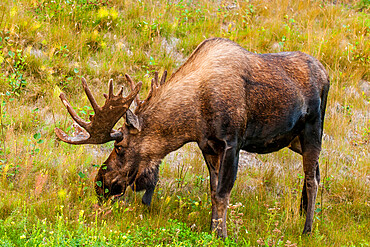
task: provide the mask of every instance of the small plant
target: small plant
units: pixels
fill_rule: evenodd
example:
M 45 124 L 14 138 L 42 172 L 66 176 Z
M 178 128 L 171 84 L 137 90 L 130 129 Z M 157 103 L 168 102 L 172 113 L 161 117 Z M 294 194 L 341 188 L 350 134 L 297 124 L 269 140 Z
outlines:
M 350 60 L 359 62 L 365 66 L 368 65 L 370 65 L 370 57 L 369 53 L 370 51 L 369 47 L 361 48 L 359 41 L 357 41 L 353 44 L 349 43 L 347 47 L 347 55 Z
M 30 153 L 32 156 L 37 155 L 40 151 L 40 144 L 44 143 L 44 141 L 40 132 L 38 130 L 35 134 L 34 132 L 33 138 L 28 140 L 31 144 L 30 145 L 31 148 Z M 39 125 L 39 120 L 38 116 L 39 108 L 36 108 L 32 110 L 32 119 L 31 121 L 34 128 L 37 128 Z
M 54 55 L 62 56 L 64 58 L 68 57 L 70 53 L 70 52 L 67 45 L 62 45 L 60 46 L 55 50 Z
M 0 156 L 1 156 L 0 163 L 1 161 L 0 169 L 3 167 L 7 160 L 6 159 L 6 153 L 5 132 L 4 119 L 6 115 L 6 111 L 5 108 L 6 102 L 4 99 L 4 94 L 1 94 L 0 111 L 0 123 L 1 139 Z
M 38 145 L 43 143 L 44 141 L 45 140 L 41 139 L 41 134 L 38 132 L 33 135 L 33 140 L 31 145 L 32 149 L 31 151 L 31 155 L 35 155 L 39 153 L 40 151 L 40 147 L 39 149 Z
M 78 182 L 79 186 L 78 187 L 78 195 L 80 200 L 82 200 L 85 193 L 85 192 L 89 190 L 90 188 L 87 184 L 87 178 L 88 180 L 87 174 L 81 171 L 77 173 L 78 177 L 79 177 Z
M 100 32 L 99 34 L 99 31 L 95 29 L 93 32 L 88 32 L 86 35 L 86 40 L 85 47 L 86 45 L 88 49 L 92 51 L 99 51 L 105 48 L 106 48 L 107 45 L 102 36 Z
M 243 218 L 244 214 L 241 211 L 242 208 L 244 208 L 243 204 L 239 202 L 233 205 L 231 203 L 228 207 L 228 217 L 227 221 L 229 230 L 232 234 L 232 238 L 237 242 L 239 238 L 239 234 L 243 229 L 246 233 L 247 231 L 247 230 L 244 224 L 244 222 Z
M 210 179 L 209 176 L 205 177 L 202 175 L 196 175 L 195 178 L 195 187 L 202 188 L 203 188 L 204 184 L 205 181 Z
M 87 120 L 89 115 L 90 116 L 91 113 L 93 113 L 93 110 L 91 106 L 88 106 L 86 105 L 82 107 L 83 108 L 79 110 L 79 112 L 80 116 L 84 116 Z
M 357 7 L 360 11 L 368 11 L 370 8 L 370 0 L 360 0 L 357 4 L 356 8 Z
M 242 11 L 242 15 L 241 13 L 242 19 L 243 27 L 246 27 L 248 24 L 252 19 L 255 16 L 256 12 L 255 14 L 255 9 L 254 5 L 250 4 L 243 10 Z
M 141 20 L 137 25 L 137 29 L 142 33 L 144 37 L 147 37 L 150 41 L 153 37 L 157 37 L 160 36 L 161 28 L 161 27 L 157 20 L 151 21 Z
M 54 22 L 62 18 L 66 18 L 70 20 L 79 23 L 88 24 L 91 20 L 88 15 L 86 17 L 86 12 L 94 10 L 101 8 L 105 8 L 110 4 L 110 0 L 63 0 L 59 1 L 49 0 L 44 0 L 36 3 L 34 7 L 34 12 L 44 21 L 48 20 L 49 21 Z M 106 16 L 102 15 L 103 19 Z
M 6 73 L 0 73 L 1 79 L 5 81 L 9 86 L 9 90 L 6 94 L 11 95 L 19 96 L 26 86 L 27 82 L 25 78 L 25 72 L 27 64 L 25 60 L 25 56 L 22 48 L 14 41 L 10 39 L 10 32 L 0 32 L 0 64 L 5 70 L 6 68 Z
M 108 30 L 114 27 L 116 23 L 118 16 L 118 12 L 113 8 L 108 8 L 105 6 L 100 8 L 99 9 L 97 15 L 95 22 L 94 20 L 96 26 L 100 29 L 108 29 Z
M 147 65 L 142 65 L 142 67 L 146 72 L 145 76 L 150 77 L 150 75 L 154 73 L 156 70 L 157 69 L 153 69 L 158 65 L 157 63 L 153 57 L 151 55 L 149 58 L 149 64 Z
M 260 237 L 257 241 L 258 246 L 285 246 L 294 247 L 298 245 L 295 243 L 292 244 L 291 241 L 287 240 L 286 239 L 283 232 L 282 232 L 279 220 L 281 215 L 281 210 L 282 210 L 279 203 L 275 202 L 274 206 L 270 207 L 266 204 L 268 218 L 266 222 L 266 230 L 268 234 L 268 235 L 264 237 Z
M 333 182 L 333 176 L 331 175 L 329 176 L 324 178 L 322 182 L 320 183 L 322 183 L 322 187 L 328 192 L 330 192 L 331 187 Z

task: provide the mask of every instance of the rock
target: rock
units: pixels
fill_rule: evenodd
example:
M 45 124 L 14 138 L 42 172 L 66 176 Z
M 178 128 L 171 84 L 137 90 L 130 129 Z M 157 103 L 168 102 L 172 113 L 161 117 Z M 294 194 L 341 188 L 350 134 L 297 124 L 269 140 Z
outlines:
M 363 93 L 368 97 L 370 97 L 370 82 L 369 82 L 365 80 L 360 80 L 359 85 L 359 87 L 361 91 L 361 93 Z

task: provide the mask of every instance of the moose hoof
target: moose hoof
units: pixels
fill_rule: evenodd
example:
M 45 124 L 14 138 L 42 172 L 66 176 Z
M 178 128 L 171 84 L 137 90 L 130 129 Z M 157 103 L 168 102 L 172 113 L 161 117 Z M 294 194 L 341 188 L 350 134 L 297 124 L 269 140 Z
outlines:
M 302 235 L 310 235 L 311 233 L 311 228 L 305 227 L 304 228 L 304 229 L 302 233 Z

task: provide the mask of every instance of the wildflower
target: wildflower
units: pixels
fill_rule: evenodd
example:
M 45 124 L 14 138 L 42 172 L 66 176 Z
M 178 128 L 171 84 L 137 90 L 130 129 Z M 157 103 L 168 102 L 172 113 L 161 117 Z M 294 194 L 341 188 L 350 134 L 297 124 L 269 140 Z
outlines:
M 260 245 L 264 245 L 264 240 L 261 238 L 257 240 L 257 244 Z

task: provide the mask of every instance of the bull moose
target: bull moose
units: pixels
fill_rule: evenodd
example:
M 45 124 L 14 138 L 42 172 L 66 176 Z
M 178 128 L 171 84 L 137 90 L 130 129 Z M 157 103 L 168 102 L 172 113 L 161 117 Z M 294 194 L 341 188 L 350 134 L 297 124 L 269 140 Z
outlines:
M 210 182 L 212 209 L 211 228 L 221 237 L 227 237 L 226 217 L 230 194 L 237 175 L 239 154 L 240 150 L 261 154 L 274 152 L 286 147 L 302 155 L 305 176 L 302 193 L 301 208 L 307 213 L 303 233 L 308 233 L 312 230 L 315 202 L 320 178 L 318 161 L 321 148 L 324 118 L 329 86 L 328 74 L 321 63 L 313 57 L 301 52 L 286 52 L 266 54 L 256 54 L 248 51 L 230 40 L 219 38 L 212 38 L 204 41 L 194 50 L 186 62 L 166 81 L 166 71 L 159 80 L 157 72 L 153 78 L 147 98 L 142 101 L 138 95 L 142 82 L 135 84 L 127 74 L 126 78 L 131 87 L 131 92 L 127 97 L 123 97 L 122 89 L 115 96 L 111 79 L 109 83 L 109 92 L 102 107 L 98 105 L 87 85 L 86 81 L 82 78 L 82 85 L 96 115 L 90 116 L 90 122 L 86 122 L 78 116 L 62 92 L 60 98 L 76 123 L 74 136 L 69 136 L 60 129 L 55 128 L 56 135 L 63 141 L 72 144 L 101 144 L 111 141 L 115 141 L 113 150 L 96 176 L 96 192 L 101 198 L 121 197 L 129 185 L 137 191 L 146 190 L 141 201 L 149 206 L 158 178 L 158 172 L 161 161 L 167 154 L 190 142 L 196 142 L 201 150 L 210 174 Z M 125 124 L 117 130 L 112 129 L 121 117 L 125 117 Z M 133 100 L 137 105 L 133 112 L 129 108 Z

